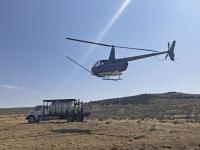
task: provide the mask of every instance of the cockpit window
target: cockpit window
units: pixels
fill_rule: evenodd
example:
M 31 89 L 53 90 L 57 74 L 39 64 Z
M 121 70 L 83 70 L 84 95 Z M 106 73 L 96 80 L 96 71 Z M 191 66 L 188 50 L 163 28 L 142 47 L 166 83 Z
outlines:
M 101 62 L 102 61 L 97 61 L 95 65 L 95 67 L 96 67 L 100 66 Z

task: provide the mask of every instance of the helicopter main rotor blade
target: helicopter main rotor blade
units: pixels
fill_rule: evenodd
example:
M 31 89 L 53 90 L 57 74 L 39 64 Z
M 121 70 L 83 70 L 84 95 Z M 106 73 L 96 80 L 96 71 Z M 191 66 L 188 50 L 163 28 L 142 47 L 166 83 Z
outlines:
M 128 49 L 132 49 L 136 50 L 145 51 L 155 52 L 159 52 L 160 51 L 149 49 L 137 48 L 127 47 L 114 45 L 114 47 L 119 48 Z
M 67 56 L 66 56 L 68 59 L 76 64 L 88 72 L 92 74 L 90 70 L 86 68 L 76 61 L 71 58 Z
M 94 42 L 83 40 L 70 38 L 65 38 L 68 40 L 70 40 L 80 42 L 91 44 L 100 45 L 101 46 L 112 47 L 113 45 L 106 44 Z
M 143 51 L 158 52 L 160 51 L 149 49 L 135 48 L 122 46 L 107 44 L 101 43 L 89 41 L 77 39 L 71 38 L 65 38 L 68 40 L 80 42 L 91 44 L 103 46 L 108 47 L 113 47 L 125 49 L 130 49 Z

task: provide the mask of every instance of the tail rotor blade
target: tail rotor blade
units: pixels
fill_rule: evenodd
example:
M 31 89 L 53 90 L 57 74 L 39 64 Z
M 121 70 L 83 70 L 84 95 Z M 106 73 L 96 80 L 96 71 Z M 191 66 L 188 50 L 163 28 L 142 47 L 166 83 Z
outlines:
M 165 59 L 167 59 L 168 55 L 169 54 L 166 54 Z
M 174 52 L 176 41 L 173 41 L 171 45 L 169 41 L 168 43 L 168 47 L 167 56 L 166 54 L 165 58 L 166 60 L 169 55 L 170 60 L 174 61 L 175 60 L 175 56 Z
M 168 42 L 168 51 L 170 48 L 170 42 Z

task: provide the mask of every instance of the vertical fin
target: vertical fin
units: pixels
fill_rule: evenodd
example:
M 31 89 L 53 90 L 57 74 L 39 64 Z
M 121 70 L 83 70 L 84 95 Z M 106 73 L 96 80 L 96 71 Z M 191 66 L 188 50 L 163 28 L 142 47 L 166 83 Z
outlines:
M 170 60 L 174 61 L 175 60 L 175 56 L 174 52 L 176 41 L 173 41 L 172 46 L 171 44 L 169 51 L 168 49 L 168 54 L 170 58 Z

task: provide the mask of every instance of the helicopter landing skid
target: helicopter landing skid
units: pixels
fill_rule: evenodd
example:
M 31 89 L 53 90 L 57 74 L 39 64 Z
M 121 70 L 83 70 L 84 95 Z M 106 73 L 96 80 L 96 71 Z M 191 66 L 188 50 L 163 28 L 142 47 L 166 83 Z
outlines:
M 115 81 L 124 80 L 120 78 L 120 76 L 119 74 L 119 78 L 110 78 L 110 76 L 104 77 L 103 76 L 102 80 L 108 80 Z

